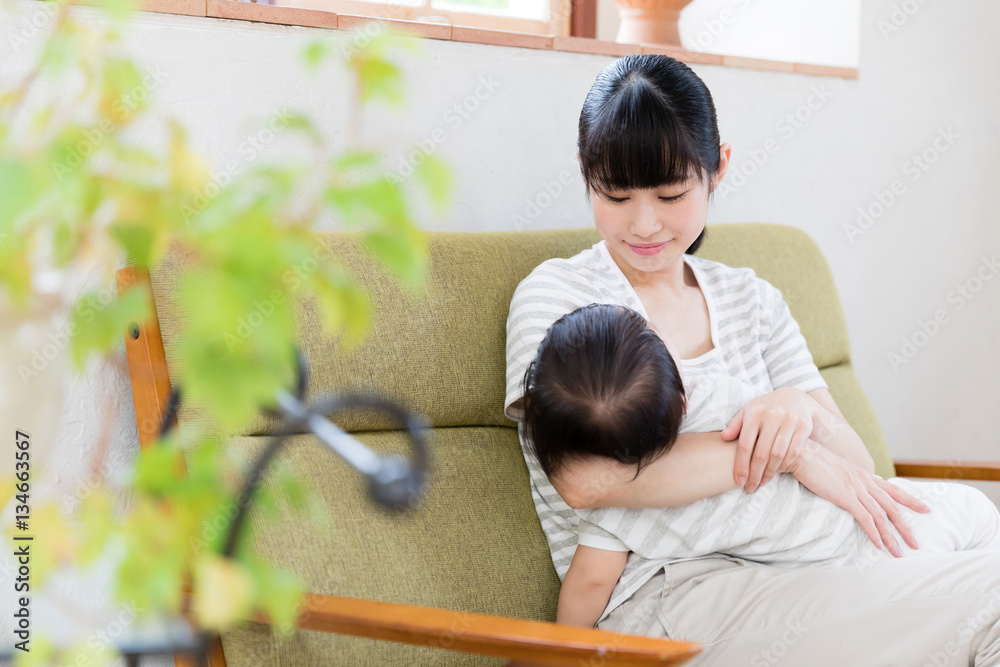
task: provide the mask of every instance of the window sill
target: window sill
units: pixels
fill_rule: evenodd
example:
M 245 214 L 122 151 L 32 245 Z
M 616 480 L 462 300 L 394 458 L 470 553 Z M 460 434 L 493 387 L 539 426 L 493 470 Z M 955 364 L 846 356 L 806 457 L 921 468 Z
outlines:
M 775 71 L 844 78 L 858 78 L 858 69 L 776 61 L 694 52 L 675 46 L 651 44 L 626 44 L 579 37 L 544 35 L 469 27 L 440 23 L 378 18 L 307 9 L 240 2 L 235 0 L 141 0 L 140 10 L 152 12 L 342 30 L 350 30 L 370 20 L 381 21 L 403 32 L 419 37 L 462 42 L 614 56 L 619 57 L 630 54 L 653 53 L 668 55 L 686 63 L 714 65 L 758 70 Z M 71 0 L 75 4 L 97 4 L 92 0 Z

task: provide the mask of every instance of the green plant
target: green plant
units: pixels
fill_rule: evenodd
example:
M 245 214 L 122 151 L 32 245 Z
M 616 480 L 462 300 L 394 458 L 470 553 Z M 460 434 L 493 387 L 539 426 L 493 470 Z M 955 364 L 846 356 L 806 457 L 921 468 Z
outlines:
M 286 136 L 308 151 L 309 160 L 247 165 L 223 187 L 213 181 L 211 165 L 195 151 L 181 122 L 167 118 L 168 146 L 159 151 L 137 142 L 135 129 L 153 121 L 155 84 L 120 46 L 132 6 L 126 0 L 109 0 L 106 9 L 116 20 L 104 26 L 79 20 L 68 5 L 55 2 L 51 27 L 31 67 L 20 81 L 0 93 L 0 282 L 14 307 L 31 305 L 37 276 L 49 269 L 109 277 L 125 254 L 134 265 L 151 269 L 177 246 L 199 261 L 180 276 L 178 302 L 191 315 L 178 343 L 185 361 L 176 371 L 186 399 L 198 404 L 214 427 L 195 435 L 186 452 L 175 435 L 144 452 L 125 491 L 133 500 L 126 511 L 114 512 L 115 488 L 91 492 L 73 516 L 63 516 L 54 505 L 33 507 L 33 525 L 48 546 L 33 562 L 32 588 L 37 588 L 56 567 L 83 567 L 102 555 L 119 552 L 117 595 L 143 609 L 169 614 L 180 611 L 185 582 L 191 579 L 194 619 L 205 629 L 222 629 L 259 610 L 287 628 L 295 618 L 300 593 L 294 577 L 256 560 L 245 548 L 233 562 L 219 557 L 223 530 L 205 538 L 204 529 L 236 503 L 232 472 L 224 445 L 211 433 L 232 431 L 292 382 L 296 303 L 315 298 L 329 332 L 344 332 L 343 345 L 354 345 L 364 336 L 369 316 L 368 302 L 347 267 L 326 260 L 310 273 L 295 270 L 317 251 L 313 233 L 319 220 L 333 218 L 342 228 L 363 231 L 368 249 L 407 287 L 421 285 L 426 264 L 426 248 L 409 200 L 417 191 L 428 197 L 437 214 L 445 212 L 451 188 L 449 167 L 427 155 L 409 180 L 398 178 L 378 151 L 359 147 L 335 150 L 312 118 L 295 111 L 281 114 Z M 384 103 L 400 107 L 405 97 L 403 75 L 394 60 L 395 48 L 416 48 L 417 42 L 386 29 L 340 49 L 353 81 L 357 119 L 367 105 Z M 134 291 L 105 306 L 94 292 L 73 300 L 72 354 L 77 366 L 115 346 L 128 323 L 146 318 L 144 300 Z M 334 42 L 319 38 L 305 48 L 302 65 L 317 77 L 337 54 Z M 237 323 L 265 299 L 274 307 L 249 336 L 233 336 Z M 275 470 L 283 495 L 299 506 L 312 498 L 286 471 Z M 56 654 L 40 645 L 31 660 L 44 662 Z M 265 494 L 260 500 L 265 508 L 279 502 Z M 60 658 L 72 663 L 72 651 Z M 0 494 L 14 488 L 5 482 Z

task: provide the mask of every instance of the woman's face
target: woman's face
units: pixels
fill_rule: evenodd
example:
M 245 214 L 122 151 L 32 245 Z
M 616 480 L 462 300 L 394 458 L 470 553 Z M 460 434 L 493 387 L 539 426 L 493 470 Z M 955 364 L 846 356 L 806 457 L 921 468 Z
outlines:
M 601 193 L 591 192 L 590 197 L 596 228 L 619 265 L 630 281 L 642 282 L 644 273 L 661 271 L 673 265 L 702 232 L 706 224 L 709 194 L 723 176 L 728 162 L 729 147 L 726 143 L 722 148 L 722 160 L 714 185 L 710 179 L 700 179 L 696 176 L 681 184 L 644 190 L 634 189 Z

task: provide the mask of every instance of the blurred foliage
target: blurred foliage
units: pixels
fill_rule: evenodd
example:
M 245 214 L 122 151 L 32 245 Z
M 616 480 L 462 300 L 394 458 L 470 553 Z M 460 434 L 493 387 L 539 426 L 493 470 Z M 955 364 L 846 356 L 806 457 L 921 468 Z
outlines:
M 426 268 L 426 247 L 409 199 L 421 192 L 438 215 L 445 211 L 451 192 L 451 168 L 428 154 L 406 179 L 391 170 L 387 156 L 362 146 L 332 148 L 318 124 L 305 113 L 281 111 L 267 120 L 276 137 L 306 145 L 309 159 L 277 165 L 249 159 L 236 173 L 217 171 L 193 146 L 184 125 L 158 111 L 155 100 L 166 74 L 129 58 L 122 44 L 133 7 L 125 0 L 107 0 L 111 21 L 81 20 L 65 2 L 55 2 L 48 21 L 23 47 L 36 51 L 22 78 L 0 92 L 0 286 L 16 305 L 31 303 L 36 275 L 47 268 L 111 272 L 124 254 L 137 266 L 151 269 L 178 247 L 195 261 L 179 275 L 178 306 L 189 315 L 177 343 L 183 363 L 173 370 L 187 400 L 196 403 L 222 432 L 232 432 L 292 382 L 297 302 L 314 298 L 329 333 L 342 332 L 343 345 L 354 345 L 364 336 L 369 319 L 369 302 L 347 268 L 325 258 L 311 271 L 302 269 L 318 254 L 314 231 L 321 220 L 334 220 L 339 228 L 364 231 L 368 250 L 406 287 L 420 286 Z M 33 555 L 32 590 L 61 566 L 83 567 L 109 552 L 121 554 L 117 575 L 117 597 L 154 613 L 180 613 L 185 585 L 191 582 L 193 618 L 205 629 L 223 629 L 254 613 L 265 613 L 286 629 L 294 622 L 301 593 L 295 577 L 260 562 L 245 548 L 231 562 L 218 556 L 236 504 L 237 481 L 224 446 L 202 434 L 186 456 L 175 437 L 167 437 L 143 453 L 125 492 L 132 500 L 125 511 L 114 511 L 119 490 L 104 487 L 88 494 L 70 516 L 52 505 L 32 507 L 32 528 L 47 547 Z M 405 77 L 394 58 L 399 46 L 412 50 L 419 44 L 385 28 L 339 45 L 329 37 L 312 41 L 302 53 L 303 69 L 318 78 L 336 61 L 349 76 L 357 109 L 377 103 L 400 108 L 405 99 Z M 72 353 L 77 367 L 115 346 L 128 324 L 151 315 L 138 293 L 109 301 L 95 290 L 72 303 Z M 262 489 L 254 499 L 265 511 L 275 512 L 286 502 L 300 509 L 318 501 L 286 470 L 277 464 L 267 475 L 279 498 Z M 149 126 L 166 129 L 167 145 L 159 152 L 134 139 Z M 44 664 L 59 652 L 38 638 L 28 664 Z M 264 302 L 269 312 L 249 331 L 239 325 Z M 57 658 L 74 665 L 74 648 Z

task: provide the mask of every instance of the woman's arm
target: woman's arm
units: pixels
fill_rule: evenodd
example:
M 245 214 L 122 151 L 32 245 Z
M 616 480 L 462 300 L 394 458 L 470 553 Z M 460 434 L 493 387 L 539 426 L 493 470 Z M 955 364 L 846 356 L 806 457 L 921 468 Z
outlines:
M 902 553 L 891 529 L 893 525 L 907 544 L 914 549 L 919 548 L 909 523 L 900 510 L 901 504 L 920 512 L 930 512 L 930 507 L 893 484 L 837 455 L 813 440 L 808 440 L 806 446 L 790 457 L 788 465 L 778 472 L 791 472 L 798 481 L 815 494 L 832 502 L 850 513 L 856 519 L 875 546 L 881 549 L 885 545 L 894 556 L 901 557 Z
M 815 402 L 816 408 L 813 418 L 813 430 L 810 436 L 813 440 L 826 447 L 831 451 L 871 473 L 875 473 L 874 460 L 861 438 L 848 423 L 833 398 L 828 389 L 818 389 L 807 393 Z
M 556 623 L 587 628 L 594 627 L 608 603 L 615 586 L 625 568 L 628 551 L 613 551 L 578 545 L 571 564 L 562 584 L 558 602 Z
M 733 476 L 736 449 L 733 443 L 724 441 L 719 432 L 680 434 L 670 451 L 653 461 L 636 478 L 635 466 L 622 464 L 602 457 L 578 458 L 568 462 L 559 473 L 551 478 L 553 485 L 567 504 L 576 509 L 592 507 L 617 507 L 650 508 L 685 505 L 738 487 Z

